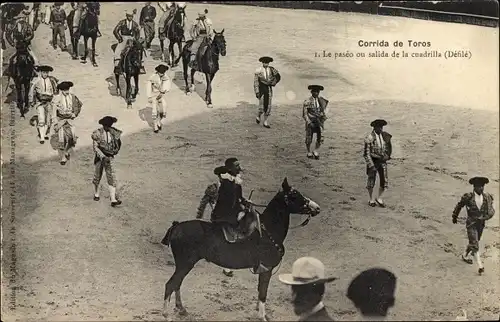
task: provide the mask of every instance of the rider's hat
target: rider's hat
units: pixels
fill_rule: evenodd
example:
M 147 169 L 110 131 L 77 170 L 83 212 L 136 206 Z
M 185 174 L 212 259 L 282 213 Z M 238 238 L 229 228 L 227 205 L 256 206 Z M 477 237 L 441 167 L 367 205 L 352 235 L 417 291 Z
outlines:
M 154 69 L 159 73 L 164 74 L 169 68 L 169 67 L 163 64 L 161 64 L 159 65 Z
M 315 92 L 318 92 L 324 90 L 324 87 L 320 85 L 309 85 L 308 88 L 308 90 Z
M 331 282 L 337 279 L 336 277 L 325 277 L 325 268 L 323 263 L 319 260 L 315 258 L 311 257 L 303 257 L 296 260 L 292 266 L 292 272 L 288 274 L 279 274 L 279 280 L 283 283 L 289 285 L 298 285 L 321 284 Z
M 484 186 L 484 185 L 489 183 L 489 179 L 485 177 L 482 177 L 478 176 L 470 179 L 469 182 L 471 185 L 478 186 Z
M 110 116 L 105 116 L 99 120 L 99 124 L 106 126 L 107 126 L 111 127 L 116 121 L 117 123 L 117 118 Z
M 273 58 L 268 56 L 264 56 L 260 58 L 259 61 L 263 63 L 268 63 L 273 62 Z
M 69 81 L 64 81 L 62 82 L 57 85 L 57 89 L 65 91 L 65 90 L 69 90 L 70 88 L 74 86 L 73 82 Z
M 386 121 L 382 119 L 377 119 L 373 121 L 370 124 L 370 126 L 375 127 L 382 127 L 387 125 L 388 124 L 387 121 Z
M 204 9 L 204 10 L 199 12 L 198 15 L 200 17 L 205 17 L 208 12 L 208 9 Z
M 137 12 L 136 9 L 132 9 L 134 10 L 126 10 L 125 13 L 126 16 L 134 16 L 136 13 Z
M 52 72 L 53 70 L 54 69 L 50 66 L 46 65 L 42 65 L 38 67 L 38 70 L 41 72 Z

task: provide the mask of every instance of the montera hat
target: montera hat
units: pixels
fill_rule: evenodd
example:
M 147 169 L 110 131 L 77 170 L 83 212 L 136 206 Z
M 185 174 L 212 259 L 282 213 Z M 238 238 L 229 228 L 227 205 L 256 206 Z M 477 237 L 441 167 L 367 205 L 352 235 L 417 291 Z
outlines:
M 489 179 L 485 177 L 482 177 L 478 176 L 470 179 L 469 182 L 471 185 L 478 186 L 484 186 L 484 185 L 489 183 Z
M 204 9 L 204 11 L 200 11 L 198 14 L 199 17 L 205 17 L 208 12 L 208 9 Z
M 57 85 L 57 89 L 61 90 L 65 91 L 63 90 L 68 90 L 72 87 L 74 86 L 73 82 L 69 81 L 64 81 L 62 82 Z
M 263 63 L 268 63 L 273 62 L 273 58 L 268 56 L 264 56 L 260 58 L 259 61 Z
M 347 296 L 355 305 L 360 306 L 365 305 L 369 303 L 374 304 L 388 300 L 394 299 L 394 295 L 395 291 L 397 278 L 393 273 L 385 269 L 377 268 L 372 268 L 362 272 L 353 279 L 350 284 L 347 291 Z
M 125 12 L 126 16 L 134 16 L 136 13 L 137 12 L 136 9 L 132 9 L 134 10 L 126 10 Z
M 312 257 L 302 257 L 295 261 L 292 267 L 292 273 L 288 274 L 279 274 L 279 280 L 283 283 L 289 285 L 298 285 L 321 284 L 331 282 L 337 279 L 336 277 L 331 277 L 325 278 L 325 269 L 323 263 L 317 259 Z
M 387 125 L 387 121 L 386 121 L 382 119 L 377 119 L 373 121 L 370 124 L 370 126 L 375 127 L 382 127 Z
M 54 69 L 50 66 L 46 65 L 42 65 L 38 67 L 38 70 L 41 72 L 52 72 L 53 70 Z
M 163 64 L 161 64 L 156 67 L 155 66 L 155 70 L 159 73 L 164 74 L 169 68 L 169 67 Z
M 234 165 L 234 164 L 239 162 L 237 158 L 233 157 L 226 159 L 225 162 L 225 167 L 229 167 L 228 168 Z
M 106 126 L 110 126 L 109 127 L 113 125 L 113 123 L 117 122 L 117 118 L 110 116 L 106 116 L 99 120 L 99 124 Z
M 227 173 L 227 168 L 224 166 L 219 166 L 214 169 L 214 174 L 218 176 L 222 174 Z
M 324 90 L 324 87 L 320 85 L 309 85 L 308 88 L 308 90 L 318 92 Z

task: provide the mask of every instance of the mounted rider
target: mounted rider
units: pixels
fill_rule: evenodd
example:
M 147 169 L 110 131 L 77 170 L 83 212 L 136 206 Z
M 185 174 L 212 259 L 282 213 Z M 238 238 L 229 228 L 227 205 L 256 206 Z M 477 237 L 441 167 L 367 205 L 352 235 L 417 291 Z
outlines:
M 29 93 L 29 98 L 30 106 L 36 108 L 38 117 L 38 124 L 37 128 L 39 135 L 40 144 L 44 144 L 44 140 L 49 140 L 48 131 L 49 133 L 51 122 L 51 110 L 53 97 L 58 94 L 57 84 L 57 80 L 54 76 L 49 76 L 49 72 L 53 71 L 53 67 L 42 65 L 44 66 L 39 66 L 40 76 L 34 79 Z
M 196 218 L 201 219 L 205 211 L 207 205 L 210 204 L 212 211 L 218 198 L 218 193 L 222 180 L 221 175 L 227 173 L 227 170 L 225 166 L 220 166 L 215 168 L 213 172 L 218 178 L 217 182 L 215 182 L 207 186 L 205 190 L 204 194 L 197 209 L 197 213 Z
M 253 230 L 250 226 L 255 225 L 254 218 L 258 222 L 258 215 L 253 208 L 253 202 L 243 197 L 242 186 L 243 181 L 239 175 L 242 171 L 238 159 L 233 157 L 226 160 L 225 165 L 227 172 L 220 175 L 221 181 L 218 191 L 217 201 L 212 213 L 211 220 L 214 223 L 219 223 L 236 231 L 238 235 L 243 235 L 244 237 L 236 238 L 241 240 L 247 238 Z M 254 268 L 254 273 L 256 274 L 270 270 L 259 262 Z M 255 228 L 260 232 L 260 226 Z M 250 224 L 248 218 L 252 218 Z M 247 220 L 241 220 L 245 218 Z
M 99 29 L 99 24 L 100 2 L 89 2 L 79 3 L 71 2 L 72 8 L 75 8 L 73 19 L 73 32 L 80 31 L 81 25 L 85 18 L 89 10 L 95 12 L 97 16 L 97 37 L 101 37 L 102 35 Z
M 17 49 L 26 48 L 30 56 L 33 60 L 34 66 L 38 65 L 38 59 L 34 54 L 30 47 L 32 39 L 34 38 L 34 32 L 32 28 L 27 21 L 27 16 L 29 15 L 29 11 L 25 7 L 19 14 L 14 17 L 14 24 L 11 30 L 7 31 L 6 39 L 11 46 Z M 9 59 L 10 66 L 14 66 L 15 60 L 17 53 L 16 53 Z
M 198 63 L 197 58 L 202 57 L 204 53 L 203 51 L 207 45 L 213 37 L 212 21 L 206 17 L 208 10 L 206 9 L 202 12 L 198 13 L 199 17 L 195 19 L 190 31 L 190 35 L 193 41 L 190 50 L 190 59 L 189 66 L 194 69 L 198 68 Z M 198 56 L 198 52 L 202 44 L 204 45 Z
M 135 8 L 133 11 L 126 11 L 126 19 L 120 20 L 114 29 L 113 33 L 115 37 L 118 41 L 114 53 L 114 59 L 115 73 L 119 73 L 122 60 L 126 54 L 127 50 L 134 44 L 134 41 L 139 41 L 140 29 L 138 23 L 133 20 L 134 15 L 136 12 Z M 143 61 L 141 61 L 141 69 L 140 73 L 144 74 L 145 72 L 143 64 Z

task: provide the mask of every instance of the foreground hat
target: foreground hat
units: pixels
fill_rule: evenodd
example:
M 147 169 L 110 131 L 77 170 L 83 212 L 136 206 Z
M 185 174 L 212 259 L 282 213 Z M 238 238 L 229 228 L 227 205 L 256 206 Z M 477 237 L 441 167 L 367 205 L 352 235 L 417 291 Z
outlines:
M 268 56 L 264 56 L 260 58 L 259 61 L 263 63 L 268 63 L 273 62 L 273 58 Z
M 57 85 L 57 89 L 62 90 L 68 90 L 72 87 L 74 86 L 73 82 L 69 81 L 65 81 L 61 82 L 61 83 Z
M 107 126 L 112 126 L 113 123 L 117 122 L 117 118 L 110 116 L 106 116 L 99 120 L 99 124 Z
M 225 160 L 225 167 L 229 167 L 233 165 L 233 164 L 238 162 L 238 159 L 234 157 L 232 157 Z
M 324 90 L 324 87 L 320 85 L 309 85 L 308 88 L 308 90 L 312 91 L 316 91 L 318 92 Z
M 475 185 L 484 186 L 484 185 L 489 183 L 489 179 L 485 177 L 483 177 L 477 176 L 479 177 L 474 177 L 469 180 L 469 182 L 471 185 Z
M 53 70 L 54 69 L 50 66 L 46 65 L 42 65 L 38 67 L 38 70 L 42 72 L 52 72 Z
M 219 166 L 214 169 L 214 174 L 218 176 L 222 174 L 227 173 L 227 168 L 224 166 Z
M 166 72 L 169 68 L 168 66 L 161 64 L 159 65 L 154 69 L 158 72 L 162 74 Z
M 370 126 L 375 127 L 380 127 L 378 126 L 382 127 L 387 125 L 388 124 L 387 121 L 386 121 L 382 119 L 377 119 L 373 121 L 370 124 Z
M 293 265 L 291 274 L 279 274 L 279 280 L 283 283 L 289 285 L 295 285 L 322 284 L 327 283 L 333 281 L 337 279 L 336 277 L 325 278 L 325 269 L 323 263 L 317 259 L 312 257 L 303 257 L 296 260 Z
M 379 268 L 373 268 L 364 271 L 355 277 L 350 284 L 347 291 L 347 296 L 356 306 L 369 305 L 373 305 L 393 299 L 395 291 L 397 278 L 393 273 L 387 270 Z

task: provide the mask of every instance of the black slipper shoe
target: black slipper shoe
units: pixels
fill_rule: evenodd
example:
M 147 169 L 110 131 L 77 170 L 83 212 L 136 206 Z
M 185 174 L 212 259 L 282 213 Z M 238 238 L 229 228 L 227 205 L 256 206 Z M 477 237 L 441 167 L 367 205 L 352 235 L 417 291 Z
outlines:
M 466 258 L 465 258 L 463 254 L 461 256 L 462 260 L 468 264 L 473 264 L 473 263 L 472 259 Z

